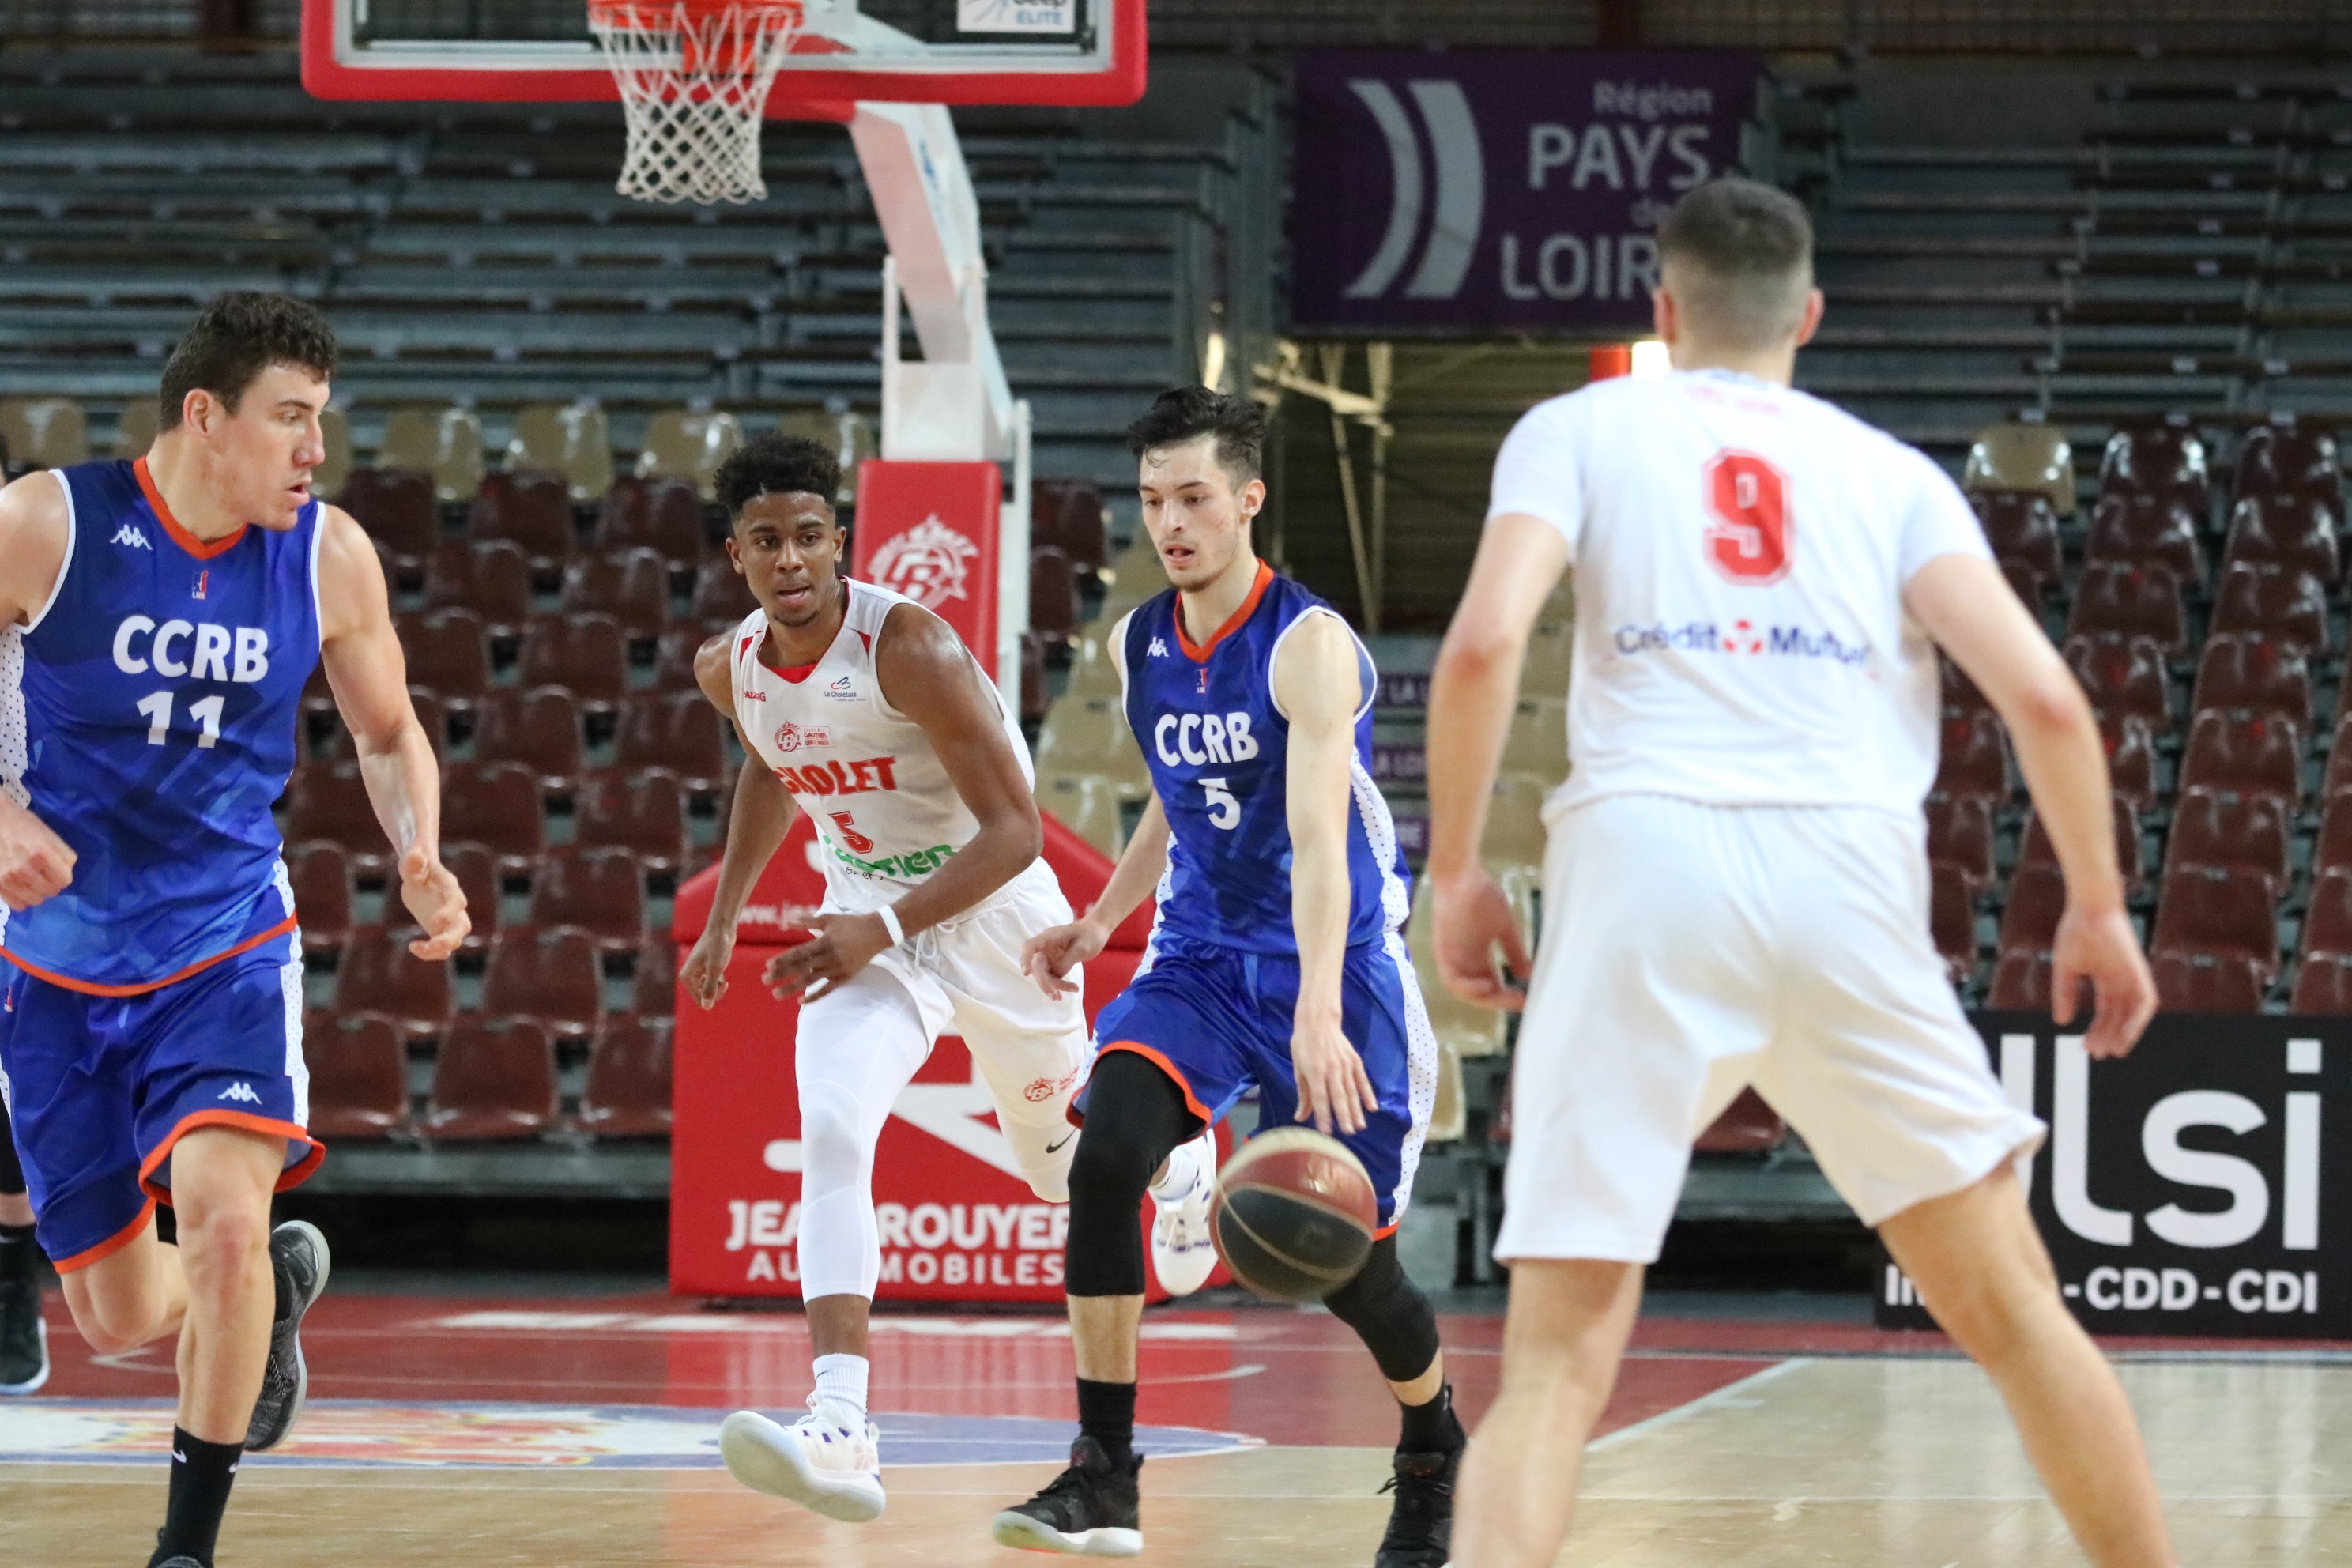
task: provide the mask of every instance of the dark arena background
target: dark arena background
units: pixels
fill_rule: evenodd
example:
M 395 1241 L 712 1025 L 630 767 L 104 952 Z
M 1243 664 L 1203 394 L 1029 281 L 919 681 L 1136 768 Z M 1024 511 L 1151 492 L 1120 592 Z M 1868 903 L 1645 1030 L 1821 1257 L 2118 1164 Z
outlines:
M 284 290 L 323 310 L 341 343 L 317 484 L 377 542 L 417 710 L 444 761 L 445 858 L 467 890 L 475 933 L 446 967 L 415 961 L 352 739 L 319 677 L 278 817 L 301 924 L 305 1057 L 323 1166 L 276 1205 L 330 1237 L 334 1282 L 306 1326 L 310 1407 L 287 1447 L 245 1465 L 218 1563 L 563 1567 L 1020 1562 L 986 1523 L 1058 1469 L 1073 1422 L 1060 1209 L 1029 1194 L 962 1042 L 943 1039 L 884 1130 L 874 1183 L 884 1260 L 871 1355 L 890 1510 L 871 1525 L 833 1523 L 735 1484 L 715 1447 L 727 1411 L 795 1412 L 810 1383 L 796 1262 L 802 1149 L 789 1005 L 755 978 L 819 883 L 805 823 L 752 897 L 719 1007 L 684 1001 L 676 972 L 705 922 L 742 751 L 695 687 L 694 651 L 757 607 L 727 560 L 715 471 L 748 437 L 782 429 L 837 451 L 855 569 L 940 607 L 1020 709 L 1055 871 L 1081 909 L 1140 819 L 1150 787 L 1105 636 L 1168 583 L 1140 518 L 1126 426 L 1163 388 L 1194 382 L 1258 400 L 1272 419 L 1258 552 L 1343 612 L 1377 661 L 1370 770 L 1416 874 L 1429 847 L 1423 717 L 1438 649 L 1477 548 L 1496 447 L 1528 407 L 1599 377 L 1664 371 L 1650 326 L 1658 220 L 1685 189 L 1730 172 L 1780 185 L 1811 212 L 1828 314 L 1795 383 L 1924 450 L 1968 490 L 2002 568 L 2090 695 L 2114 771 L 2119 849 L 2165 1010 L 2129 1059 L 2097 1063 L 2048 1010 L 2061 879 L 1998 717 L 1949 664 L 1927 825 L 1933 936 L 2005 1090 L 2052 1129 L 2021 1169 L 2067 1304 L 2112 1355 L 2140 1418 L 2184 1563 L 2352 1562 L 2352 739 L 2346 739 L 2343 432 L 2352 426 L 2352 0 L 1462 0 L 866 1 L 835 7 L 906 45 L 821 79 L 781 73 L 748 200 L 648 202 L 617 193 L 625 132 L 580 0 L 0 0 L 0 455 L 9 477 L 148 450 L 162 365 L 198 309 L 222 290 Z M 1598 1429 L 1566 1564 L 2082 1564 L 2000 1405 L 1787 1124 L 1751 1091 L 1702 1135 L 1622 1376 Z M 1390 1394 L 1330 1313 L 1258 1301 L 1223 1275 L 1143 1316 L 1139 1438 L 1153 1560 L 1222 1567 L 1370 1563 L 1388 1510 Z M 0 1563 L 111 1568 L 149 1551 L 175 1388 L 171 1344 L 98 1354 L 43 1270 L 47 1384 L 0 1399 Z M 1508 1273 L 1496 1263 L 1517 1024 L 1444 992 L 1420 885 L 1405 931 L 1441 1045 L 1436 1103 L 1398 1255 L 1437 1307 L 1459 1409 L 1473 1426 L 1496 1393 Z M 1483 850 L 1533 938 L 1542 936 L 1543 800 L 1563 781 L 1575 602 L 1563 586 L 1537 625 Z M 1087 969 L 1089 1016 L 1143 960 L 1141 920 Z M 902 74 L 874 115 L 859 70 Z

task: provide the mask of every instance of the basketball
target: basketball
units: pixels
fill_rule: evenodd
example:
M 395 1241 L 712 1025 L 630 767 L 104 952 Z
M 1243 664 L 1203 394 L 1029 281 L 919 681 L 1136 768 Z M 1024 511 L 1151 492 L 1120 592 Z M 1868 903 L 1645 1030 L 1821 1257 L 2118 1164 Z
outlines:
M 1319 1300 L 1352 1279 L 1370 1254 L 1378 1223 L 1377 1199 L 1370 1179 L 1355 1155 L 1336 1140 L 1309 1129 L 1292 1126 L 1253 1138 L 1220 1171 L 1211 1227 L 1217 1251 L 1237 1279 L 1258 1295 L 1292 1303 Z

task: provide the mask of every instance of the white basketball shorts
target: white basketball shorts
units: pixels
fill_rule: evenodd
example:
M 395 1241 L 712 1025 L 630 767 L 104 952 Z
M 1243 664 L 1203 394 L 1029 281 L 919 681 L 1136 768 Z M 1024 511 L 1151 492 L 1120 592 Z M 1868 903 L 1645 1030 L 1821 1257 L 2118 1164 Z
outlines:
M 1516 1058 L 1505 1215 L 1495 1248 L 1496 1258 L 1591 1258 L 1644 1263 L 1654 1260 L 1679 1197 L 1693 1142 L 1749 1083 L 1800 1131 L 1841 1195 L 1873 1226 L 1919 1202 L 1961 1190 L 2041 1142 L 2042 1123 L 2009 1103 L 1959 1006 L 1929 935 L 1924 825 L 1862 808 L 1719 807 L 1655 795 L 1606 796 L 1552 815 L 1544 878 L 1544 927 Z

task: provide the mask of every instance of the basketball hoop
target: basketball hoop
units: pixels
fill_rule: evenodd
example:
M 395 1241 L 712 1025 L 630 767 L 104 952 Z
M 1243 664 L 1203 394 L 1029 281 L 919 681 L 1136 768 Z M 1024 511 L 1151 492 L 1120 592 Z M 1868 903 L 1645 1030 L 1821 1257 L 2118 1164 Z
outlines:
M 617 189 L 623 195 L 659 202 L 742 203 L 764 198 L 760 134 L 771 88 L 803 20 L 802 0 L 590 0 L 588 22 L 619 88 L 626 121 L 626 149 Z

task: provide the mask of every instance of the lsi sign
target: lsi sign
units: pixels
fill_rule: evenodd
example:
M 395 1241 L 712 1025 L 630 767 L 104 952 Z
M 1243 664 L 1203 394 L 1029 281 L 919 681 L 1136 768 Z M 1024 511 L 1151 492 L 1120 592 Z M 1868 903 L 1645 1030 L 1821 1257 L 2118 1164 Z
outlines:
M 2160 1016 L 2128 1058 L 2094 1062 L 2077 1032 L 2057 1032 L 2045 1016 L 1988 1013 L 1976 1020 L 2010 1100 L 2050 1122 L 2047 1145 L 2020 1165 L 2068 1304 L 2087 1327 L 2103 1333 L 2332 1338 L 2352 1333 L 2352 1278 L 2343 1263 L 2352 1205 L 2352 1162 L 2326 1159 L 2323 1144 L 2326 1101 L 2352 1090 L 2352 1038 L 2332 1019 L 2255 1016 Z M 1912 1284 L 1888 1261 L 1879 1287 L 1878 1319 L 1885 1326 L 1927 1326 Z

